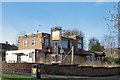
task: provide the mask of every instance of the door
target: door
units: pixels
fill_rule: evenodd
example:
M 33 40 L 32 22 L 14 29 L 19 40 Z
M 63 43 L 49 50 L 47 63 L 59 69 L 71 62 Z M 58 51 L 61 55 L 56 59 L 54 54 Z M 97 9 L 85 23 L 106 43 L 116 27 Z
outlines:
M 20 63 L 21 63 L 21 55 L 17 55 L 17 62 Z

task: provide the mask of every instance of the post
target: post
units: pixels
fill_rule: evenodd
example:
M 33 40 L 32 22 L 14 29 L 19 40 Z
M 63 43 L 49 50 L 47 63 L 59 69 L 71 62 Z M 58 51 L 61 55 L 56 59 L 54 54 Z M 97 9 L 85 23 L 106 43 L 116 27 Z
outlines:
M 62 52 L 61 54 L 61 63 L 62 61 Z
M 74 52 L 74 46 L 72 46 L 72 50 L 71 57 L 71 64 L 73 64 Z
M 60 50 L 61 56 L 61 64 L 63 60 L 63 56 L 62 56 L 64 52 L 64 48 L 63 50 L 62 45 Z

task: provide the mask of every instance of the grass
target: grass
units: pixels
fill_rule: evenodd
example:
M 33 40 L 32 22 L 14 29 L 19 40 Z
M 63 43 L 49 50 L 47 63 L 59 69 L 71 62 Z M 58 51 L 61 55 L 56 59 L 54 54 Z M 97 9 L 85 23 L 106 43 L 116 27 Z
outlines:
M 0 74 L 0 78 L 4 79 L 15 80 L 37 80 L 31 76 L 25 76 L 13 74 Z

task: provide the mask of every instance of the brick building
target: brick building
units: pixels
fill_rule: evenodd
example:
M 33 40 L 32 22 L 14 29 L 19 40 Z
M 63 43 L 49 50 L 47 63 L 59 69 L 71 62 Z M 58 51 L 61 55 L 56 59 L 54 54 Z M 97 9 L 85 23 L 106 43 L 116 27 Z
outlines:
M 50 47 L 50 34 L 46 33 L 37 33 L 35 34 L 31 34 L 20 36 L 18 38 L 18 48 L 19 50 L 30 49 L 38 49 L 43 50 L 48 47 Z
M 55 53 L 54 55 L 54 46 L 56 45 L 56 41 L 51 40 L 52 38 L 51 34 L 47 33 L 34 33 L 36 34 L 31 34 L 23 35 L 18 37 L 18 50 L 6 51 L 6 62 L 11 63 L 20 62 L 24 63 L 22 62 L 35 63 L 43 63 L 50 64 L 54 62 L 57 62 L 65 64 L 70 64 L 72 60 L 71 56 L 72 58 L 73 56 L 73 63 L 76 64 L 80 64 L 80 63 L 88 61 L 88 56 L 90 56 L 90 54 L 85 52 L 83 49 L 83 37 L 81 37 L 74 35 L 67 37 L 61 37 L 61 40 L 59 41 L 57 41 L 57 57 Z M 73 53 L 74 53 L 72 57 L 72 52 L 70 52 L 72 48 L 73 45 L 74 48 Z M 61 51 L 62 50 L 62 54 Z M 14 59 L 13 57 L 14 55 Z M 61 48 L 62 46 L 62 49 Z
M 21 59 L 17 59 L 18 57 L 19 56 L 28 56 L 31 54 L 27 54 L 25 55 L 25 50 L 32 51 L 30 50 L 34 49 L 36 53 L 35 52 L 36 57 L 35 55 L 35 61 L 30 61 L 33 62 L 38 62 L 47 63 L 51 63 L 52 56 L 53 50 L 53 46 L 54 46 L 56 42 L 51 40 L 51 35 L 47 33 L 34 33 L 36 34 L 31 34 L 19 36 L 18 39 L 18 50 L 22 50 L 21 54 L 20 52 L 15 50 L 11 52 L 12 51 L 7 51 L 7 55 L 9 58 L 10 54 L 12 57 L 12 55 L 16 55 L 17 58 L 15 59 L 17 60 L 21 60 L 22 63 L 22 60 Z M 81 37 L 79 37 L 75 35 L 67 37 L 61 37 L 61 41 L 57 42 L 58 48 L 58 53 L 59 55 L 60 56 L 60 48 L 62 47 L 64 51 L 65 54 L 62 55 L 63 59 L 67 53 L 71 50 L 72 46 L 74 46 L 74 58 L 75 56 L 74 61 L 77 63 L 81 63 L 79 62 L 83 59 L 83 55 L 82 58 L 80 54 L 83 54 L 83 38 Z M 69 63 L 70 63 L 71 59 L 70 60 L 71 56 L 71 52 L 64 61 L 64 62 Z M 13 61 L 7 60 L 7 62 L 21 62 L 19 61 Z M 27 63 L 27 60 L 23 60 L 24 63 L 26 61 Z M 32 52 L 27 52 L 30 53 Z M 61 58 L 59 57 L 59 59 Z M 76 58 L 76 62 L 75 60 Z M 15 54 L 12 54 L 13 53 Z

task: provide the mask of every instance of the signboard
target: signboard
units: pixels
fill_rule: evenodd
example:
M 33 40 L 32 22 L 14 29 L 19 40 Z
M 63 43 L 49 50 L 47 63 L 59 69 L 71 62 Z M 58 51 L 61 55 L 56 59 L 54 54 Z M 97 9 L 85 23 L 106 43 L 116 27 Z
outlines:
M 61 39 L 61 31 L 57 30 L 56 31 L 52 31 L 52 40 L 55 41 L 60 41 Z

